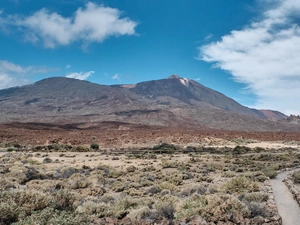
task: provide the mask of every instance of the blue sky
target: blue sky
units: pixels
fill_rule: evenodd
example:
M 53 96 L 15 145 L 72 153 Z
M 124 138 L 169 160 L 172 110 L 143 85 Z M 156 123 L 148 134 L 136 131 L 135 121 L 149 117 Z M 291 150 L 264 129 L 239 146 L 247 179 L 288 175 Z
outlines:
M 90 1 L 80 0 L 1 0 L 0 5 L 0 89 L 27 84 L 47 77 L 66 76 L 102 84 L 138 83 L 142 81 L 165 78 L 173 74 L 196 80 L 204 85 L 221 92 L 243 104 L 252 107 L 278 110 L 288 114 L 300 114 L 299 98 L 300 94 L 300 31 L 299 26 L 300 0 L 188 0 L 129 0 Z

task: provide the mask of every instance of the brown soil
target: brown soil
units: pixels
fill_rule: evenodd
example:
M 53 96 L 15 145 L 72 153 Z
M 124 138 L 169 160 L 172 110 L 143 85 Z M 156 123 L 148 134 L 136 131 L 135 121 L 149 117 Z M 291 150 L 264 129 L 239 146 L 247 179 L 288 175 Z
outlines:
M 300 133 L 274 132 L 246 132 L 206 129 L 196 129 L 172 128 L 137 125 L 113 122 L 103 122 L 101 123 L 77 124 L 51 124 L 29 123 L 20 123 L 0 124 L 0 143 L 16 141 L 21 144 L 31 145 L 55 143 L 77 145 L 89 145 L 92 143 L 99 143 L 100 147 L 105 148 L 118 148 L 150 146 L 163 142 L 185 145 L 196 143 L 206 145 L 219 145 L 228 146 L 233 139 L 246 140 L 254 140 L 259 142 L 264 141 L 286 141 L 298 143 L 300 140 Z

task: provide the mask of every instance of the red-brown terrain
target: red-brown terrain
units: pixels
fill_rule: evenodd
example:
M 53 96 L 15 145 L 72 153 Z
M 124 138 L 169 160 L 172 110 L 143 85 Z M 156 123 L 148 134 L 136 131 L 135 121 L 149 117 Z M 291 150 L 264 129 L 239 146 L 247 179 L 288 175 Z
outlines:
M 193 143 L 200 143 L 203 139 L 207 138 L 213 142 L 214 138 L 226 140 L 241 139 L 247 140 L 248 139 L 260 141 L 300 141 L 300 135 L 296 132 L 260 132 L 234 131 L 211 129 L 208 128 L 198 129 L 155 127 L 112 122 L 112 123 L 104 122 L 106 123 L 88 124 L 68 125 L 41 124 L 27 123 L 22 123 L 0 124 L 0 142 L 17 142 L 22 144 L 33 145 L 57 143 L 63 144 L 80 145 L 88 145 L 92 143 L 99 143 L 100 146 L 106 148 L 114 148 L 148 146 L 152 146 L 164 142 L 183 145 Z

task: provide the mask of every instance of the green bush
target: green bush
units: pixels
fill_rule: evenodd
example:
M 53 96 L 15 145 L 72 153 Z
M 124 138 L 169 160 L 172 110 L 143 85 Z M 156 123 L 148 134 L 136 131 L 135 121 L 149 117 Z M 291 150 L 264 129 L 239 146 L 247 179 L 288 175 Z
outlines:
M 246 201 L 251 202 L 257 202 L 261 203 L 262 202 L 266 202 L 268 200 L 269 196 L 267 193 L 258 192 L 254 192 L 252 193 L 247 193 L 243 195 L 242 196 L 241 198 Z
M 98 150 L 99 149 L 99 145 L 96 143 L 92 143 L 90 146 L 90 148 L 95 149 L 93 150 Z
M 292 176 L 294 182 L 298 184 L 300 183 L 300 171 L 297 171 L 293 173 Z
M 263 174 L 271 179 L 275 178 L 277 176 L 277 172 L 272 168 L 270 167 L 268 167 L 262 170 Z
M 233 155 L 238 155 L 246 153 L 252 150 L 251 149 L 251 148 L 245 146 L 241 146 L 237 145 L 233 150 L 232 153 L 233 151 Z
M 174 153 L 175 150 L 177 150 L 177 147 L 172 144 L 164 143 L 162 143 L 153 147 L 153 150 L 159 151 L 161 153 L 167 153 L 171 154 Z
M 235 197 L 231 195 L 225 195 L 215 194 L 213 195 L 209 195 L 205 198 L 207 198 L 207 204 L 205 208 L 200 210 L 200 214 L 205 218 L 218 217 L 228 214 L 232 214 L 236 213 L 240 214 L 244 216 L 249 216 L 250 212 L 246 206 Z
M 226 193 L 230 194 L 235 193 L 252 192 L 260 190 L 259 189 L 259 185 L 255 182 L 252 181 L 248 178 L 244 176 L 239 176 L 237 177 L 232 179 L 223 185 L 223 189 Z

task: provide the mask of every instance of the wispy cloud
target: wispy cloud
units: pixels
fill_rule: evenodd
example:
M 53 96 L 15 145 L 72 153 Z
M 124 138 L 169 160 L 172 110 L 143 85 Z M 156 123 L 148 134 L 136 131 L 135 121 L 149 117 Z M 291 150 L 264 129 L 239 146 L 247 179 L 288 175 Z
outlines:
M 211 33 L 209 34 L 205 37 L 205 40 L 208 40 L 212 38 L 213 37 L 213 33 L 212 35 Z
M 251 23 L 240 30 L 234 30 L 229 34 L 222 37 L 220 41 L 201 46 L 199 49 L 200 53 L 198 59 L 212 63 L 216 66 L 232 74 L 235 80 L 246 84 L 250 90 L 258 96 L 258 100 L 254 107 L 261 108 L 268 108 L 280 110 L 286 113 L 295 112 L 300 113 L 299 97 L 300 93 L 300 30 L 299 26 L 300 0 L 268 0 L 269 8 L 262 14 L 260 19 Z
M 112 79 L 116 80 L 121 81 L 121 75 L 120 74 L 116 74 L 112 76 Z
M 98 5 L 89 1 L 83 8 L 78 8 L 72 17 L 65 17 L 56 12 L 51 12 L 45 8 L 38 11 L 31 15 L 26 17 L 19 15 L 9 15 L 5 17 L 0 17 L 0 27 L 6 28 L 14 29 L 23 33 L 25 40 L 35 43 L 42 42 L 46 48 L 54 48 L 60 45 L 68 45 L 77 41 L 83 41 L 85 47 L 89 42 L 101 42 L 110 36 L 131 35 L 135 35 L 135 27 L 137 26 L 137 22 L 133 21 L 126 17 L 122 18 L 122 12 L 115 8 L 106 7 L 102 5 Z
M 11 88 L 9 87 L 19 86 L 31 83 L 33 82 L 32 77 L 33 74 L 44 73 L 46 73 L 58 70 L 59 69 L 54 68 L 50 68 L 41 66 L 32 66 L 24 67 L 5 60 L 0 60 L 0 89 Z
M 76 73 L 78 72 L 76 72 L 66 75 L 66 77 L 71 78 L 77 79 L 80 80 L 85 80 L 93 74 L 94 74 L 94 71 L 90 71 L 88 72 L 84 72 L 86 73 L 82 72 Z

